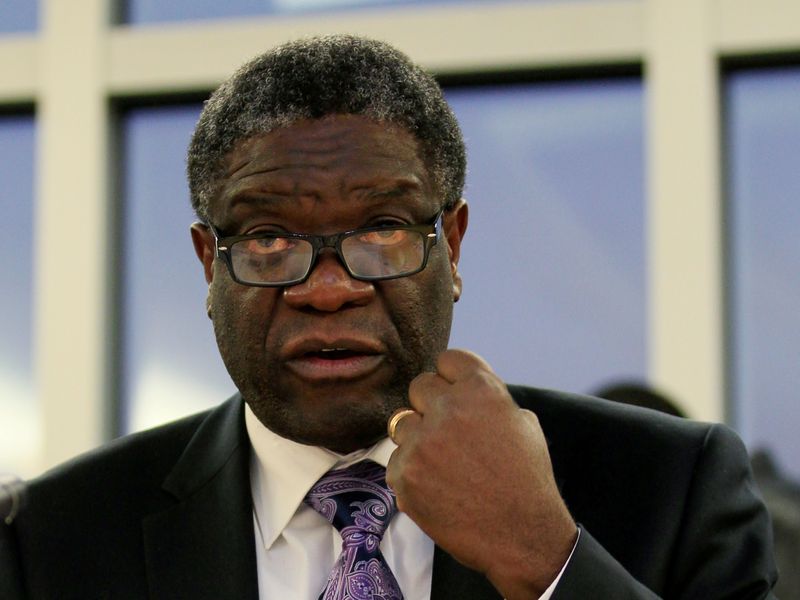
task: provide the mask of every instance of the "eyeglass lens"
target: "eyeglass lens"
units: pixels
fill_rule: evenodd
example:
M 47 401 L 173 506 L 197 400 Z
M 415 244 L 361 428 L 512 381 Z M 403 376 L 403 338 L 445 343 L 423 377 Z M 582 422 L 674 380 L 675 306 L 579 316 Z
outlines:
M 233 271 L 239 279 L 246 282 L 265 283 L 291 281 L 301 278 L 306 274 L 313 256 L 313 245 L 306 240 L 289 238 L 261 238 L 240 241 L 233 244 L 230 248 L 230 254 Z
M 414 272 L 421 268 L 425 252 L 425 237 L 421 232 L 399 229 L 382 229 L 373 231 L 357 231 L 341 240 L 341 252 L 348 269 L 354 276 L 371 278 L 394 277 Z M 314 254 L 313 244 L 307 239 L 286 237 L 267 237 L 255 239 L 242 240 L 231 245 L 230 254 L 232 265 L 237 278 L 245 282 L 262 283 L 277 283 L 295 281 L 304 278 L 311 266 Z

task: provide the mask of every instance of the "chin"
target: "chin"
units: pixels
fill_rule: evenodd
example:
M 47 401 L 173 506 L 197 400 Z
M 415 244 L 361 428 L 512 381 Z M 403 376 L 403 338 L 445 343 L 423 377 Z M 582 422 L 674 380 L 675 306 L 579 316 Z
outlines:
M 313 401 L 298 399 L 288 402 L 275 402 L 276 398 L 266 399 L 261 395 L 261 401 L 249 402 L 254 413 L 265 426 L 282 437 L 307 445 L 324 447 L 340 453 L 346 453 L 372 445 L 387 435 L 386 426 L 388 419 L 396 409 L 408 403 L 406 398 L 389 397 L 366 399 L 367 394 L 352 394 L 349 399 L 335 393 L 327 393 L 325 398 L 315 394 Z
M 310 426 L 304 427 L 300 430 L 289 429 L 284 432 L 275 432 L 296 442 L 311 446 L 323 447 L 341 454 L 346 454 L 364 448 L 370 447 L 386 436 L 386 427 L 385 422 L 365 424 L 344 423 L 340 421 L 336 427 Z

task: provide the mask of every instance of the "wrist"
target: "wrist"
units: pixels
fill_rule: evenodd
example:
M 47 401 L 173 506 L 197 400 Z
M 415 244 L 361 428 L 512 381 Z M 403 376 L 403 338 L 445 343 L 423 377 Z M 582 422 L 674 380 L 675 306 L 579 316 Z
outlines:
M 538 600 L 561 574 L 569 561 L 578 539 L 579 529 L 571 518 L 551 531 L 546 544 L 542 544 L 540 539 L 534 548 L 518 549 L 506 559 L 497 562 L 486 574 L 487 578 L 502 595 L 505 600 Z

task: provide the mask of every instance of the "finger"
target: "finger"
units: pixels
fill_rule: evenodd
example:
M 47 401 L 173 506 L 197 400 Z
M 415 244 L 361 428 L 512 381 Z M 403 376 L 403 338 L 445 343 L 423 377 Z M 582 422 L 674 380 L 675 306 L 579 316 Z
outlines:
M 537 415 L 533 411 L 519 407 L 519 411 L 528 422 L 532 426 L 538 429 L 540 426 L 539 421 Z
M 477 371 L 486 371 L 493 373 L 492 369 L 488 363 L 478 355 L 470 351 L 459 349 L 448 349 L 440 354 L 437 359 L 437 373 L 450 383 L 460 380 L 465 379 Z
M 385 480 L 388 486 L 395 492 L 397 508 L 402 511 L 400 507 L 403 503 L 402 481 L 401 477 L 403 460 L 402 453 L 402 449 L 398 447 L 391 455 L 387 464 L 385 476 Z
M 435 373 L 426 372 L 419 375 L 413 379 L 409 386 L 409 402 L 410 406 L 423 415 L 430 411 L 433 404 L 446 393 L 450 385 L 446 380 Z
M 538 438 L 544 438 L 544 434 L 542 430 L 540 422 L 537 415 L 533 412 L 527 409 L 519 408 L 519 411 L 527 422 L 529 426 Z
M 419 413 L 412 409 L 407 408 L 403 408 L 396 411 L 390 418 L 387 424 L 387 428 L 389 436 L 396 445 L 400 446 L 403 442 L 411 433 L 419 427 L 422 417 Z

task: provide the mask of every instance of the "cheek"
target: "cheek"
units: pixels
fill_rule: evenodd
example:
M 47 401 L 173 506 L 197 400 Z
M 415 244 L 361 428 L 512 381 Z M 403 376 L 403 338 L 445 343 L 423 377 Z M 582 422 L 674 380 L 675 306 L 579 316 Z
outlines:
M 404 347 L 410 352 L 423 357 L 423 361 L 431 368 L 439 353 L 446 349 L 448 344 L 453 311 L 452 277 L 448 261 L 437 260 L 429 264 L 425 271 L 410 278 L 396 280 L 396 289 L 387 290 L 387 301 L 395 324 L 402 338 Z
M 210 307 L 210 315 L 213 322 L 218 344 L 224 357 L 235 352 L 249 352 L 253 348 L 259 348 L 263 346 L 264 337 L 269 329 L 270 319 L 275 302 L 276 289 L 250 287 L 235 283 L 228 277 L 223 278 L 215 277 L 209 289 Z

